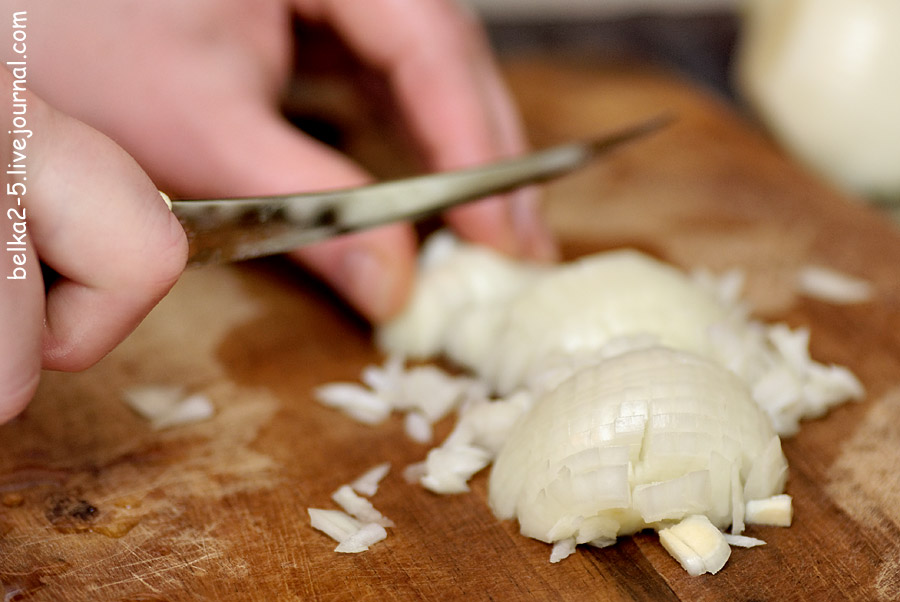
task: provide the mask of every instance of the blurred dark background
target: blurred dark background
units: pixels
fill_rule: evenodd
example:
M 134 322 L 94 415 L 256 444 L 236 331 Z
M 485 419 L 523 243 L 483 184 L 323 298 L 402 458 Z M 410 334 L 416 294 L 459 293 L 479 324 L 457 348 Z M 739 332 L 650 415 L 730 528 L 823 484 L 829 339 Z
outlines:
M 611 18 L 554 18 L 501 20 L 495 17 L 486 19 L 488 33 L 497 52 L 504 56 L 543 54 L 561 55 L 580 61 L 630 59 L 653 63 L 678 72 L 727 98 L 735 98 L 729 75 L 730 64 L 739 28 L 739 17 L 732 11 L 713 11 L 690 14 L 650 14 Z

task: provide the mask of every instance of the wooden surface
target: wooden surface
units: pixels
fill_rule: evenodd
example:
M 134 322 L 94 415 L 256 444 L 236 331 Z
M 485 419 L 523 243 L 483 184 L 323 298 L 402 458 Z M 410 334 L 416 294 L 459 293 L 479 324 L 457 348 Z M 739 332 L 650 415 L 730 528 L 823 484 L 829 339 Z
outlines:
M 280 259 L 190 272 L 127 342 L 90 371 L 80 374 L 46 374 L 35 401 L 22 417 L 0 428 L 0 591 L 12 600 L 452 600 L 837 600 L 891 600 L 900 597 L 900 359 L 900 239 L 893 223 L 825 188 L 786 159 L 732 109 L 675 78 L 643 69 L 519 62 L 507 68 L 537 146 L 585 136 L 664 110 L 674 110 L 681 120 L 668 131 L 547 188 L 547 211 L 570 256 L 623 245 L 635 246 L 682 266 L 739 267 L 747 272 L 750 299 L 764 318 L 811 326 L 814 357 L 851 366 L 867 387 L 867 399 L 805 424 L 800 434 L 784 443 L 791 469 L 787 490 L 795 499 L 795 523 L 789 529 L 750 527 L 748 534 L 768 541 L 765 547 L 735 551 L 720 575 L 691 578 L 665 553 L 652 533 L 622 540 L 610 549 L 581 551 L 559 564 L 549 565 L 549 546 L 518 536 L 515 524 L 495 521 L 487 507 L 485 474 L 475 479 L 472 493 L 441 498 L 404 482 L 399 472 L 407 464 L 421 459 L 428 448 L 405 439 L 398 419 L 377 427 L 362 426 L 312 401 L 311 390 L 322 382 L 355 379 L 364 365 L 378 359 L 365 328 L 323 290 Z M 395 466 L 373 503 L 398 524 L 387 539 L 362 555 L 335 555 L 331 541 L 308 526 L 306 507 L 331 507 L 330 492 L 385 459 Z M 172 383 L 207 393 L 218 408 L 215 418 L 198 425 L 156 432 L 121 403 L 120 391 L 130 385 Z M 796 270 L 807 263 L 824 264 L 873 281 L 876 293 L 870 303 L 841 307 L 797 296 L 791 283 Z M 375 163 L 390 164 L 381 146 L 363 136 L 348 142 Z

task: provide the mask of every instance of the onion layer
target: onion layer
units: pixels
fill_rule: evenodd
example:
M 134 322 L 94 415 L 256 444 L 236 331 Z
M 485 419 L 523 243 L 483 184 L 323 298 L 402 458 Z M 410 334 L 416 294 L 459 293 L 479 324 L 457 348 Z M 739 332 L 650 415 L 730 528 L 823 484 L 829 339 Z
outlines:
M 504 519 L 518 518 L 522 534 L 550 543 L 573 537 L 584 541 L 583 524 L 589 528 L 589 541 L 614 539 L 649 527 L 659 529 L 693 515 L 705 515 L 718 528 L 728 527 L 743 510 L 745 494 L 764 499 L 783 491 L 788 469 L 777 437 L 765 415 L 753 401 L 745 384 L 718 364 L 687 352 L 658 347 L 630 351 L 581 370 L 541 399 L 514 428 L 495 461 L 490 478 L 489 503 L 497 516 Z

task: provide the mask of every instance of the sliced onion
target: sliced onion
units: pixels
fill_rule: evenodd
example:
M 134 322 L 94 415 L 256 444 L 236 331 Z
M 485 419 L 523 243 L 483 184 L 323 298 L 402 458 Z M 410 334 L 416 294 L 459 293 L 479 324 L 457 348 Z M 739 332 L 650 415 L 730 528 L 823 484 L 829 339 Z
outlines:
M 377 492 L 379 485 L 382 480 L 388 473 L 391 466 L 389 461 L 375 466 L 353 481 L 350 485 L 353 489 L 363 495 L 371 497 Z
M 312 527 L 324 533 L 337 542 L 341 543 L 357 532 L 362 527 L 362 523 L 345 512 L 337 510 L 322 509 L 314 508 L 308 508 L 308 513 Z
M 659 531 L 660 541 L 665 549 L 677 560 L 690 575 L 696 576 L 706 573 L 716 574 L 725 564 L 730 556 L 731 550 L 723 534 L 703 515 L 687 517 L 678 524 Z
M 395 526 L 392 520 L 385 517 L 374 507 L 370 501 L 356 494 L 351 485 L 343 485 L 333 494 L 332 499 L 346 512 L 358 520 L 363 523 L 376 523 L 384 527 L 391 527 Z
M 575 518 L 606 517 L 619 528 L 602 536 L 609 539 L 692 514 L 709 515 L 720 529 L 728 526 L 736 515 L 733 504 L 744 499 L 733 488 L 743 489 L 746 476 L 752 472 L 753 458 L 764 458 L 754 475 L 761 481 L 767 476 L 776 480 L 767 486 L 777 489 L 783 485 L 785 461 L 779 446 L 771 445 L 775 433 L 741 381 L 719 365 L 693 354 L 660 347 L 633 351 L 607 359 L 577 373 L 541 399 L 515 427 L 496 460 L 490 476 L 489 502 L 499 518 L 518 518 L 522 534 L 552 543 L 560 535 L 580 537 L 579 530 L 563 534 L 558 524 L 566 517 L 575 525 Z M 686 442 L 686 452 L 679 454 L 677 438 Z M 634 423 L 646 422 L 643 429 L 631 428 Z M 627 426 L 617 433 L 616 424 Z
M 382 525 L 375 523 L 369 523 L 364 525 L 357 531 L 345 539 L 335 548 L 335 552 L 344 553 L 358 553 L 368 550 L 371 545 L 383 540 L 387 537 L 387 533 L 385 529 Z

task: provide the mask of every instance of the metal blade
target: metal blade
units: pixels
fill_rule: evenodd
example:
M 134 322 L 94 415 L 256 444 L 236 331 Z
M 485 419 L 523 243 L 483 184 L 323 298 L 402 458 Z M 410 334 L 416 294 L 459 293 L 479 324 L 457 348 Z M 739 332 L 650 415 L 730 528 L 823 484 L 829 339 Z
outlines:
M 172 202 L 172 209 L 186 231 L 190 246 L 189 264 L 203 264 L 236 261 L 284 252 L 305 244 L 395 221 L 411 220 L 436 214 L 452 206 L 550 179 L 571 172 L 594 158 L 659 129 L 673 121 L 670 117 L 658 117 L 592 140 L 561 145 L 512 159 L 474 168 L 415 177 L 349 189 L 312 193 L 215 200 L 177 200 Z

